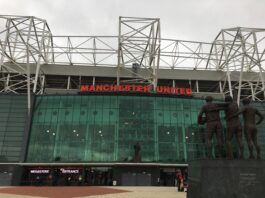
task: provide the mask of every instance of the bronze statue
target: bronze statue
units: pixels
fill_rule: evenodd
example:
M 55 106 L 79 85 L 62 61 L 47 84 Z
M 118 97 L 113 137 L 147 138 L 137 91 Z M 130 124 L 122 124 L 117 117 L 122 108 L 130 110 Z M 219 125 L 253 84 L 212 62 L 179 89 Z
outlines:
M 141 147 L 139 143 L 136 143 L 134 146 L 134 153 L 133 162 L 141 162 L 141 158 L 140 153 Z
M 216 133 L 216 136 L 218 144 L 219 157 L 223 157 L 223 136 L 222 127 L 220 119 L 219 112 L 220 110 L 224 110 L 226 104 L 216 103 L 212 103 L 213 99 L 210 95 L 205 98 L 206 102 L 206 103 L 201 109 L 198 116 L 198 123 L 201 124 L 207 123 L 206 124 L 207 142 L 208 158 L 212 158 L 212 142 L 213 134 Z M 203 114 L 205 114 L 205 117 L 203 117 Z
M 240 152 L 239 155 L 239 159 L 243 159 L 243 152 L 242 133 L 242 127 L 240 122 L 239 115 L 235 115 L 238 111 L 238 106 L 236 102 L 233 102 L 233 100 L 231 96 L 226 96 L 225 99 L 226 104 L 227 102 L 227 106 L 225 110 L 226 119 L 227 131 L 226 137 L 227 151 L 227 157 L 228 159 L 232 159 L 233 158 L 232 145 L 232 140 L 234 135 L 236 135 L 237 142 L 238 142 Z
M 258 145 L 257 136 L 258 131 L 256 125 L 256 124 L 260 124 L 264 118 L 262 114 L 258 111 L 258 109 L 251 105 L 250 104 L 250 100 L 247 98 L 246 97 L 243 101 L 243 108 L 236 114 L 234 115 L 238 115 L 241 113 L 243 114 L 244 126 L 244 132 L 246 140 L 248 145 L 249 151 L 249 159 L 254 159 L 253 150 L 253 143 L 255 147 L 257 152 L 257 159 L 260 159 L 260 146 Z M 259 117 L 259 120 L 260 121 L 256 122 L 256 115 L 260 116 Z

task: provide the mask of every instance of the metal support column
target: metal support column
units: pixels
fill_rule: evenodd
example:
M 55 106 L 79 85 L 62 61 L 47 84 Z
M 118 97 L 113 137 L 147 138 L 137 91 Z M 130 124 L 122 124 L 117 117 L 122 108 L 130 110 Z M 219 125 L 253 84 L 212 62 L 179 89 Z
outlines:
M 2 52 L 0 53 L 1 57 L 0 62 L 0 71 L 2 71 L 2 67 L 4 60 L 4 53 L 8 44 L 7 40 L 8 42 L 8 40 L 10 29 L 10 19 L 8 19 L 6 23 L 7 32 L 6 33 L 4 42 L 0 45 L 1 49 Z
M 72 77 L 68 76 L 67 83 L 67 90 L 71 89 L 70 88 L 71 78 Z
M 5 90 L 6 92 L 9 88 L 10 74 L 8 74 L 6 79 L 5 86 Z
M 259 75 L 262 85 L 262 89 L 264 98 L 265 100 L 265 86 L 264 79 L 262 73 L 261 58 L 259 54 L 259 51 L 257 45 L 257 40 L 256 33 L 253 33 L 253 37 L 255 44 L 254 42 L 254 46 L 258 62 L 257 63 L 257 64 L 259 68 Z
M 198 80 L 196 80 L 196 92 L 199 93 L 199 87 Z
M 228 57 L 226 47 L 224 33 L 224 31 L 221 32 L 222 38 L 222 44 L 225 58 L 225 62 L 226 70 L 227 78 L 229 89 L 229 93 L 232 98 L 233 96 L 231 81 L 230 72 L 228 61 Z
M 117 67 L 118 65 L 117 72 L 117 85 L 120 85 L 120 75 L 121 63 L 120 58 L 121 60 L 121 50 L 122 52 L 121 39 L 122 39 L 121 36 L 121 17 L 119 17 L 119 30 L 118 45 L 118 62 Z
M 45 75 L 43 75 L 42 78 L 41 85 L 40 94 L 43 94 L 44 93 L 45 81 Z
M 46 24 L 47 23 L 43 23 L 42 35 L 41 37 L 39 51 L 37 65 L 36 67 L 35 78 L 33 82 L 34 82 L 33 91 L 33 93 L 36 93 L 36 90 L 38 81 L 40 68 L 41 62 L 42 53 L 44 42 L 44 35 Z M 37 35 L 37 32 L 34 33 Z
M 223 82 L 219 81 L 219 85 L 220 93 L 223 93 L 222 83 Z
M 31 96 L 30 91 L 31 93 L 30 78 L 30 65 L 29 60 L 30 62 L 29 58 L 30 54 L 29 49 L 29 43 L 31 28 L 32 28 L 33 18 L 31 18 L 30 21 L 28 33 L 26 45 L 27 55 L 27 94 L 28 110 L 28 116 L 30 116 L 31 106 Z

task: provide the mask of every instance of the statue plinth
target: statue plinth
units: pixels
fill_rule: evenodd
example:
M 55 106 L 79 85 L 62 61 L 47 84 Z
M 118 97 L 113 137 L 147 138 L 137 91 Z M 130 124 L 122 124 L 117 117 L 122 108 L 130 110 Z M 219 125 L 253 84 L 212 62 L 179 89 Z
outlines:
M 142 162 L 141 161 L 141 156 L 139 155 L 133 157 L 133 162 L 138 163 Z
M 134 145 L 134 156 L 132 161 L 137 163 L 141 162 L 141 157 L 140 153 L 141 147 L 139 143 L 138 143 Z
M 198 160 L 189 162 L 188 177 L 188 187 L 187 198 L 254 198 L 263 198 L 265 194 L 265 168 L 265 160 L 224 160 L 221 159 L 217 160 Z

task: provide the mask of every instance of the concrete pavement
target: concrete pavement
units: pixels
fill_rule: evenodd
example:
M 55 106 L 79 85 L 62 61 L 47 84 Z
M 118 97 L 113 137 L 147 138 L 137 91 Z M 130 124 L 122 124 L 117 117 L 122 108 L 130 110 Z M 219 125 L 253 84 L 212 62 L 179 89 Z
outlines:
M 73 198 L 75 197 L 82 198 L 186 198 L 186 193 L 184 192 L 177 192 L 175 187 L 103 187 L 106 188 L 110 188 L 110 190 L 120 190 L 122 191 L 118 193 L 114 193 L 99 195 L 91 195 L 87 196 L 83 194 L 80 196 L 73 196 Z M 42 198 L 46 197 L 47 198 L 55 198 L 59 196 L 36 196 L 23 195 L 23 191 L 19 196 L 17 193 L 13 194 L 6 193 L 2 193 L 1 190 L 4 187 L 0 187 L 0 197 L 7 198 Z M 63 194 L 65 190 L 63 190 L 63 188 L 58 187 L 54 187 L 55 192 L 61 189 L 62 189 L 62 193 L 60 197 L 64 197 Z M 43 187 L 37 187 L 41 195 L 42 193 L 40 192 L 46 189 Z M 91 186 L 87 188 L 94 189 Z M 66 193 L 66 197 L 69 197 L 69 193 L 68 196 Z M 14 187 L 7 187 L 11 189 Z

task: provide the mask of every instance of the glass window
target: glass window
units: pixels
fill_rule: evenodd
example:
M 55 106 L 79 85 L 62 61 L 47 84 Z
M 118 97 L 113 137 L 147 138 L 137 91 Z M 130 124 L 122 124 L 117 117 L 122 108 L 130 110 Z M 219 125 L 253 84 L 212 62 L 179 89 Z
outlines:
M 199 99 L 166 97 L 133 96 L 107 95 L 82 95 L 80 96 L 37 96 L 33 113 L 33 117 L 28 152 L 28 161 L 40 162 L 53 161 L 83 161 L 104 162 L 115 161 L 124 162 L 133 160 L 134 152 L 133 146 L 138 142 L 141 147 L 141 156 L 143 162 L 150 162 L 154 161 L 167 162 L 182 162 L 192 159 L 204 158 L 206 154 L 205 144 L 206 140 L 205 126 L 197 124 L 197 120 L 198 112 L 205 101 Z M 14 121 L 17 117 L 18 125 L 6 127 L 6 122 L 0 121 L 0 129 L 8 130 L 15 134 L 7 138 L 10 141 L 20 141 L 22 136 L 18 135 L 18 131 L 23 125 L 24 120 L 22 116 L 15 116 L 12 113 L 11 120 Z M 258 134 L 260 142 L 265 141 L 265 136 L 262 132 Z M 265 130 L 265 125 L 264 122 L 259 125 L 259 131 Z M 2 134 L 0 142 L 5 139 L 5 133 Z M 260 103 L 259 108 L 265 109 Z M 0 116 L 5 110 L 0 110 Z M 14 140 L 12 136 L 17 136 Z M 39 153 L 45 153 L 40 156 Z M 264 144 L 260 145 L 264 148 Z

